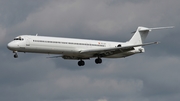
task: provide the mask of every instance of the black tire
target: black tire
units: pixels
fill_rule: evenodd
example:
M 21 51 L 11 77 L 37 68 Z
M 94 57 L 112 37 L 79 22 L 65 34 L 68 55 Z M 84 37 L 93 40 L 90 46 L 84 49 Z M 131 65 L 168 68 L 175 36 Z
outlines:
M 81 60 L 82 61 L 78 61 L 78 66 L 84 66 L 85 64 L 85 62 Z
M 101 58 L 97 58 L 96 60 L 95 58 L 95 63 L 97 64 L 101 64 L 102 63 L 102 59 Z
M 16 54 L 15 53 L 14 58 L 18 58 L 18 55 Z

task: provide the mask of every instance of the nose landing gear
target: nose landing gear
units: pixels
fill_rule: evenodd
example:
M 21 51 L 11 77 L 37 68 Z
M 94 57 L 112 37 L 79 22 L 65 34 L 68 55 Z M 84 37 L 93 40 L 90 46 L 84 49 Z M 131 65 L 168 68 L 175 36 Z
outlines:
M 16 51 L 12 52 L 14 53 L 14 58 L 18 58 L 18 55 Z

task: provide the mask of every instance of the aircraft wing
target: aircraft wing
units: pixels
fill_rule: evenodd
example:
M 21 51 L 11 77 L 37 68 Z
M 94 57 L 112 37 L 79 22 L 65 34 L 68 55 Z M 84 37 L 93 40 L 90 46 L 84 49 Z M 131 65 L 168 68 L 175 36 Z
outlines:
M 105 48 L 93 49 L 83 50 L 79 52 L 82 54 L 93 54 L 95 57 L 98 56 L 104 57 L 116 54 L 125 52 L 129 51 L 134 50 L 134 47 L 143 46 L 154 44 L 158 44 L 158 42 L 153 42 L 149 43 L 146 43 L 134 45 L 131 45 L 119 47 L 115 47 Z

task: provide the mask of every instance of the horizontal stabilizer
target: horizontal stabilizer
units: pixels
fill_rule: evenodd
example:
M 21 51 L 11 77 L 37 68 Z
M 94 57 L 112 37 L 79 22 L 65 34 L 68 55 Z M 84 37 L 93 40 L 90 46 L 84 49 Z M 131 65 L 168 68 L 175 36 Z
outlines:
M 170 28 L 174 28 L 174 26 L 170 26 L 166 27 L 162 27 L 150 28 L 148 28 L 152 30 L 155 29 L 165 29 Z
M 162 27 L 150 28 L 143 27 L 139 27 L 138 31 L 142 32 L 145 31 L 149 31 L 159 29 L 165 29 L 170 28 L 174 28 L 174 26 L 170 26 L 166 27 Z

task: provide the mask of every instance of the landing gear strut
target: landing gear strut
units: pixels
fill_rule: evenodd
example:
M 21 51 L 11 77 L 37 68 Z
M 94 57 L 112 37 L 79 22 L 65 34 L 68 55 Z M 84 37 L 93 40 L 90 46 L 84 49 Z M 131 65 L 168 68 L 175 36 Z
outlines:
M 102 59 L 98 57 L 99 58 L 95 59 L 95 63 L 97 64 L 101 64 L 102 63 Z
M 82 60 L 81 59 L 78 63 L 79 66 L 84 66 L 85 64 L 86 63 Z

